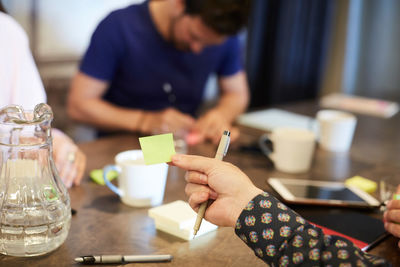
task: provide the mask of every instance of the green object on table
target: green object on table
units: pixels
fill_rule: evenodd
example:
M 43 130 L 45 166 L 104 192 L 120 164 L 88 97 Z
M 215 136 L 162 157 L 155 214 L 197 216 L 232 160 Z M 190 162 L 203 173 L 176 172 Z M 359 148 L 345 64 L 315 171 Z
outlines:
M 345 180 L 345 184 L 348 186 L 354 186 L 366 192 L 371 194 L 375 192 L 377 188 L 377 183 L 373 181 L 363 177 L 356 175 L 358 176 L 354 176 Z
M 101 185 L 105 185 L 105 183 L 103 177 L 103 170 L 101 169 L 95 169 L 91 171 L 90 174 L 91 179 L 96 183 Z M 118 172 L 114 171 L 109 171 L 107 174 L 107 178 L 110 182 L 111 181 L 117 177 L 118 177 Z
M 400 200 L 400 194 L 394 194 L 393 197 L 394 200 Z
M 144 159 L 146 165 L 162 163 L 170 162 L 172 155 L 176 154 L 173 139 L 172 132 L 167 134 L 163 134 L 144 137 L 139 138 L 140 145 L 143 153 Z
M 55 189 L 52 185 L 47 185 L 45 186 L 44 187 L 44 192 L 45 198 L 49 201 L 53 201 L 58 199 L 58 195 L 56 190 Z

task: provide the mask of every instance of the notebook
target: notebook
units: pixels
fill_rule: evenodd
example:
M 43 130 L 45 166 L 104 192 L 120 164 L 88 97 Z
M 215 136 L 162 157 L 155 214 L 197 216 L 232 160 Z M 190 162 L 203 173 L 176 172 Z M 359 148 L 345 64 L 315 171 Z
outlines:
M 320 99 L 320 104 L 323 108 L 340 109 L 361 114 L 376 116 L 385 118 L 389 118 L 396 114 L 399 110 L 399 104 L 395 102 L 382 100 L 383 99 L 369 98 L 364 97 L 349 95 L 333 93 L 325 96 Z
M 238 123 L 244 126 L 250 127 L 266 131 L 270 131 L 275 128 L 282 127 L 301 128 L 315 131 L 316 127 L 316 120 L 311 117 L 295 113 L 279 109 L 269 109 L 246 113 L 239 116 L 237 120 Z

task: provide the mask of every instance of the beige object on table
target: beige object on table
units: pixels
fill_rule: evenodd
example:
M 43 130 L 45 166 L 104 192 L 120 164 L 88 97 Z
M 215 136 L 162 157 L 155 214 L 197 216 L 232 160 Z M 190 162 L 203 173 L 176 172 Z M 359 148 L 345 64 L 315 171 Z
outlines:
M 166 232 L 170 234 L 186 240 L 190 240 L 194 238 L 205 234 L 218 228 L 219 227 L 203 219 L 201 226 L 196 236 L 193 235 L 193 226 L 195 223 L 197 215 L 192 209 L 186 201 L 178 200 L 173 202 L 157 207 L 149 209 L 148 213 L 149 217 L 153 218 L 155 222 L 156 229 Z

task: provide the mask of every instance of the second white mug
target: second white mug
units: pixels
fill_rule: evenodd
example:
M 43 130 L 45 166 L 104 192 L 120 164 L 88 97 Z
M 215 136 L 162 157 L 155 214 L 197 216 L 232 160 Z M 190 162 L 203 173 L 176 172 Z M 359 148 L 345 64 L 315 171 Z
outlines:
M 265 155 L 266 155 L 273 161 L 276 168 L 280 171 L 290 173 L 302 173 L 307 171 L 310 169 L 315 148 L 315 134 L 311 131 L 303 129 L 291 128 L 278 128 L 273 130 L 271 134 L 265 134 L 260 137 L 259 142 L 260 147 Z M 266 144 L 267 139 L 271 141 L 273 145 L 273 150 L 270 150 Z
M 338 152 L 344 152 L 350 149 L 357 121 L 355 116 L 353 114 L 346 112 L 334 110 L 322 110 L 317 113 L 316 117 L 318 121 L 319 125 L 319 143 L 322 148 L 329 151 Z

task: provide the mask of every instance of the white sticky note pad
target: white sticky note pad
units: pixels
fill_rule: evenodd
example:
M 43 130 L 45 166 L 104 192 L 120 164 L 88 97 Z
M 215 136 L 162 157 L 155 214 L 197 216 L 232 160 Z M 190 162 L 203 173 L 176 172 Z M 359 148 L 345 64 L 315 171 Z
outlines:
M 178 200 L 173 202 L 163 205 L 149 209 L 148 213 L 149 217 L 153 218 L 155 222 L 156 229 L 166 232 L 172 235 L 176 236 L 185 240 L 189 240 L 193 239 L 193 228 L 197 215 L 191 208 L 187 202 L 180 200 Z M 201 226 L 195 237 L 197 237 L 217 229 L 217 226 L 203 219 Z

